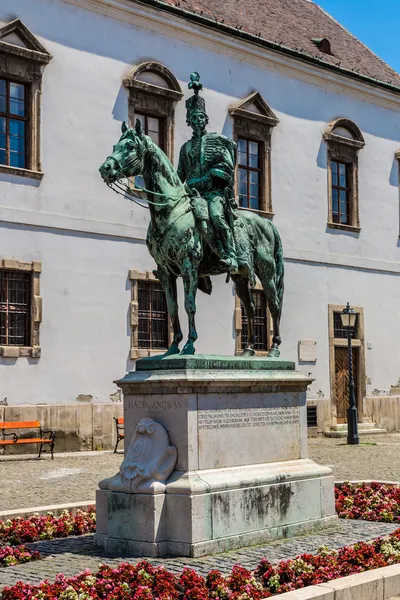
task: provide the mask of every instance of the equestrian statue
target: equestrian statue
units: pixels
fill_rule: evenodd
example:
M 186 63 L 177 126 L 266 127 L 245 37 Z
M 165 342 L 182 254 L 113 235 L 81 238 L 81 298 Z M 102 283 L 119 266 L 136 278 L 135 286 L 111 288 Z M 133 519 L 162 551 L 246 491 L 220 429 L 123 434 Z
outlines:
M 172 343 L 164 356 L 176 354 L 194 354 L 197 335 L 195 321 L 197 289 L 211 295 L 212 287 L 210 276 L 226 274 L 227 281 L 232 278 L 238 296 L 244 305 L 248 324 L 248 343 L 242 355 L 254 356 L 254 302 L 252 292 L 258 276 L 264 290 L 273 322 L 273 338 L 269 356 L 279 357 L 280 325 L 284 286 L 284 270 L 282 245 L 279 233 L 271 221 L 253 212 L 239 209 L 234 197 L 234 181 L 236 158 L 236 143 L 224 135 L 207 132 L 208 118 L 204 99 L 199 93 L 202 89 L 199 73 L 191 73 L 189 87 L 195 93 L 186 101 L 187 123 L 193 130 L 193 136 L 181 148 L 177 172 L 162 150 L 143 132 L 141 122 L 137 120 L 134 128 L 129 128 L 123 123 L 121 137 L 99 170 L 104 181 L 112 190 L 140 199 L 129 186 L 122 183 L 122 179 L 142 175 L 145 183 L 150 219 L 146 242 L 150 253 L 157 265 L 156 275 L 164 289 L 174 335 Z M 183 338 L 178 313 L 176 280 L 182 276 L 189 327 L 188 338 L 181 351 L 179 347 Z

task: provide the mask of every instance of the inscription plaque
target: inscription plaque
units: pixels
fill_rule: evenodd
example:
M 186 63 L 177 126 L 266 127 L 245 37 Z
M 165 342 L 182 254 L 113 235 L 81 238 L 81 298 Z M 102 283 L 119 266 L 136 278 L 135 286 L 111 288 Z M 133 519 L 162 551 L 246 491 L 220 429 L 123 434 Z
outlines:
M 255 408 L 239 409 L 207 410 L 199 411 L 198 420 L 198 425 L 199 429 L 217 429 L 232 428 L 255 427 L 263 427 L 268 425 L 279 426 L 299 423 L 299 409 L 291 407 L 280 407 L 278 408 Z

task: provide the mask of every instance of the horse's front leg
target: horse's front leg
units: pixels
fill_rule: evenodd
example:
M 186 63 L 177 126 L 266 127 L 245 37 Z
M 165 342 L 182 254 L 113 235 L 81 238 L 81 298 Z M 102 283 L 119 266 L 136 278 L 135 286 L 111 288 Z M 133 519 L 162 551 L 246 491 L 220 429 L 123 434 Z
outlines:
M 179 345 L 183 338 L 180 323 L 178 311 L 176 277 L 173 273 L 158 266 L 157 275 L 166 295 L 167 309 L 172 323 L 174 335 L 172 342 L 164 356 L 174 355 L 179 353 Z
M 188 259 L 184 263 L 181 269 L 181 273 L 184 287 L 185 305 L 185 309 L 188 316 L 189 332 L 188 339 L 180 354 L 191 355 L 195 353 L 194 343 L 197 339 L 197 333 L 195 325 L 196 301 L 196 295 L 198 283 L 198 274 L 197 265 L 193 265 Z

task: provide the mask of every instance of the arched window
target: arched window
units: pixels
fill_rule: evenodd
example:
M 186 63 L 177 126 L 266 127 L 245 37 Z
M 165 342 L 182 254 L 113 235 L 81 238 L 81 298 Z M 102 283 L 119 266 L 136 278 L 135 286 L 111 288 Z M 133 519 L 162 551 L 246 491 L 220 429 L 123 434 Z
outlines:
M 328 189 L 328 227 L 343 229 L 357 232 L 360 230 L 358 192 L 358 151 L 364 147 L 365 142 L 361 132 L 355 123 L 345 118 L 340 118 L 331 122 L 324 134 L 324 138 L 327 143 Z
M 173 155 L 173 141 L 175 105 L 183 96 L 179 83 L 173 74 L 162 64 L 155 62 L 146 62 L 135 66 L 123 81 L 124 85 L 129 89 L 129 118 L 132 126 L 138 117 L 141 121 L 145 134 L 150 136 L 162 149 L 172 161 Z

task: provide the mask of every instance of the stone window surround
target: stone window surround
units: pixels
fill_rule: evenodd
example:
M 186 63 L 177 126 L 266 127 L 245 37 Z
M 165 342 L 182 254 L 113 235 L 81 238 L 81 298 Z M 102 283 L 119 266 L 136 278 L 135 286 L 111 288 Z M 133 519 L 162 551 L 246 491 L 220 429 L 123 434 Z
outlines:
M 331 122 L 325 132 L 323 137 L 327 144 L 327 166 L 328 188 L 328 214 L 327 227 L 331 229 L 337 229 L 357 233 L 361 232 L 359 213 L 358 161 L 358 153 L 365 145 L 364 139 L 357 125 L 350 120 L 345 118 L 338 118 Z M 332 179 L 332 160 L 341 161 L 350 165 L 351 189 L 351 213 L 352 223 L 348 224 L 334 223 L 332 216 L 332 187 L 331 183 Z M 353 137 L 352 139 L 334 133 L 334 129 L 339 127 L 348 130 Z
M 138 288 L 137 281 L 144 281 L 159 282 L 159 281 L 152 272 L 141 272 L 134 270 L 129 270 L 129 278 L 131 282 L 130 322 L 131 330 L 130 359 L 134 360 L 138 358 L 153 356 L 161 354 L 164 350 L 158 349 L 155 350 L 143 348 L 138 348 Z M 168 340 L 170 346 L 173 340 L 173 327 L 170 319 L 168 316 Z
M 28 168 L 21 168 L 0 164 L 0 173 L 6 173 L 23 177 L 40 180 L 43 176 L 40 158 L 40 127 L 41 123 L 40 110 L 43 67 L 50 61 L 52 57 L 25 25 L 18 18 L 0 29 L 0 77 L 26 84 L 27 98 L 27 104 L 29 112 L 27 139 L 27 146 Z M 1 39 L 13 33 L 17 34 L 28 47 L 21 47 L 4 41 Z
M 351 343 L 353 348 L 359 348 L 360 356 L 359 365 L 359 369 L 357 374 L 359 383 L 358 390 L 358 396 L 356 399 L 357 406 L 359 413 L 359 422 L 362 422 L 363 414 L 363 404 L 366 393 L 366 376 L 365 353 L 364 313 L 363 307 L 353 306 L 352 308 L 358 315 L 357 339 L 352 339 Z M 341 313 L 346 305 L 336 305 L 328 304 L 329 349 L 330 386 L 331 394 L 331 407 L 332 425 L 337 424 L 336 405 L 334 401 L 335 377 L 335 347 L 348 347 L 348 342 L 347 338 L 334 338 L 334 313 Z
M 42 321 L 42 298 L 40 295 L 40 276 L 42 269 L 42 263 L 37 261 L 27 262 L 23 262 L 12 259 L 0 259 L 0 270 L 15 270 L 33 273 L 32 274 L 31 316 L 31 346 L 0 346 L 0 356 L 7 358 L 29 357 L 38 358 L 41 356 L 40 340 L 40 325 Z
M 242 315 L 241 302 L 239 296 L 235 293 L 234 325 L 235 335 L 235 355 L 241 355 L 243 351 L 241 344 L 242 322 Z M 267 304 L 266 326 L 267 328 L 267 343 L 269 349 L 272 345 L 273 329 L 273 325 L 269 309 Z M 256 356 L 268 356 L 268 350 L 264 351 L 256 350 L 255 352 Z M 257 281 L 253 289 L 255 290 L 264 291 L 260 282 Z
M 172 162 L 174 155 L 174 137 L 175 115 L 175 105 L 183 96 L 178 80 L 175 77 L 164 65 L 156 62 L 146 62 L 135 66 L 123 81 L 124 85 L 128 88 L 129 92 L 128 110 L 129 120 L 132 126 L 135 122 L 135 112 L 137 112 L 151 116 L 160 118 L 164 120 L 163 134 L 163 147 L 167 156 Z M 165 88 L 157 85 L 139 80 L 138 77 L 144 72 L 148 72 L 153 73 L 159 76 L 167 83 Z
M 240 137 L 256 141 L 260 144 L 261 156 L 261 165 L 263 177 L 261 179 L 261 207 L 258 211 L 248 208 L 241 208 L 241 210 L 248 210 L 269 218 L 273 217 L 271 182 L 271 147 L 272 129 L 280 122 L 263 98 L 259 92 L 254 92 L 234 105 L 229 109 L 229 113 L 233 119 L 233 139 L 237 142 Z M 235 190 L 236 197 L 238 197 L 238 165 L 236 165 Z M 253 104 L 258 108 L 259 112 L 253 112 L 247 108 Z

